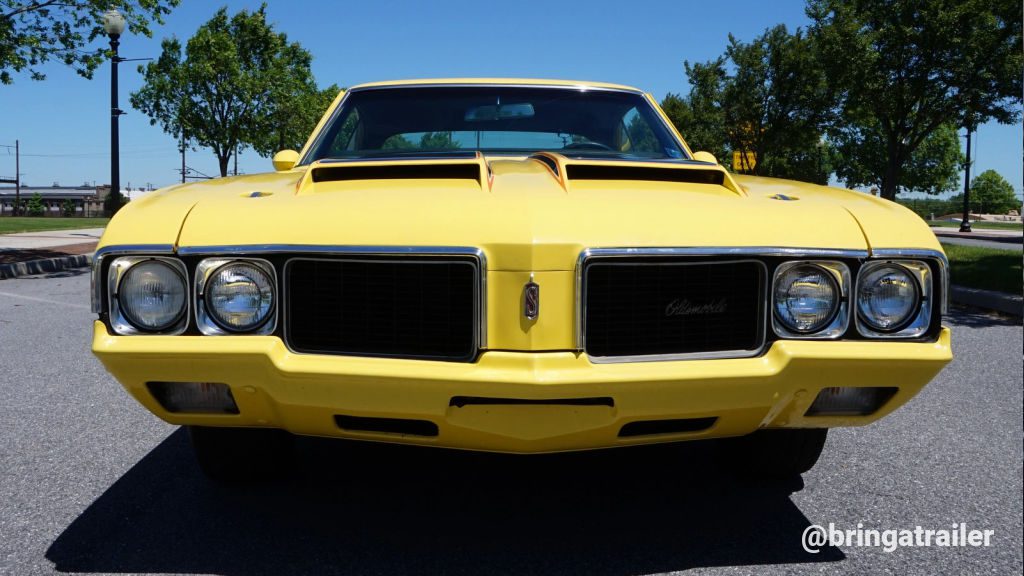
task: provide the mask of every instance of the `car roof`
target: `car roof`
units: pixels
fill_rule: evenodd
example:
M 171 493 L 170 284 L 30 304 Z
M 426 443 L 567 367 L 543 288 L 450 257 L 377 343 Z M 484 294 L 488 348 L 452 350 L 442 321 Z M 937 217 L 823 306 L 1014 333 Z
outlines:
M 511 78 L 446 78 L 442 79 L 416 79 L 384 81 L 360 84 L 349 88 L 355 90 L 389 87 L 424 86 L 439 86 L 450 85 L 467 86 L 505 85 L 566 87 L 624 91 L 642 93 L 642 90 L 630 86 L 600 82 L 568 80 Z

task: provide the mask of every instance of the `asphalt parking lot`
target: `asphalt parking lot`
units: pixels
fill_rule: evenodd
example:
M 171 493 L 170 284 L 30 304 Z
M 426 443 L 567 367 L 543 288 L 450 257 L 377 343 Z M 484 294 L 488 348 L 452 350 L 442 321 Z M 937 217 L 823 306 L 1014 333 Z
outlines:
M 547 456 L 504 456 L 303 439 L 297 469 L 291 478 L 233 490 L 207 483 L 193 462 L 185 433 L 156 419 L 131 400 L 88 351 L 93 316 L 88 309 L 88 274 L 78 271 L 0 282 L 0 574 L 102 573 L 303 574 L 586 574 L 631 575 L 680 571 L 685 573 L 1020 574 L 1022 570 L 1022 445 L 1022 328 L 1018 322 L 960 309 L 953 314 L 955 361 L 911 403 L 872 427 L 832 431 L 818 466 L 800 480 L 769 486 L 737 480 L 720 469 L 714 444 L 694 444 Z M 903 548 L 888 553 L 879 548 L 827 547 L 811 555 L 801 547 L 801 534 L 812 524 L 883 529 L 946 529 L 961 522 L 972 528 L 995 530 L 989 548 Z

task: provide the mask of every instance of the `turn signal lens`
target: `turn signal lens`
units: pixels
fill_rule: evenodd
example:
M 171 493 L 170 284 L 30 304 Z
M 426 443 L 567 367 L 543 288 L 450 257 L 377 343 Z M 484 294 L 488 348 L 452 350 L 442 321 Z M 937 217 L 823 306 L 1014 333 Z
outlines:
M 809 416 L 869 415 L 875 412 L 880 408 L 899 390 L 894 387 L 830 387 L 822 389 L 806 413 Z
M 835 278 L 830 272 L 819 266 L 807 264 L 795 266 L 787 270 L 776 278 L 774 290 L 774 313 L 778 321 L 784 325 L 787 329 L 800 334 L 808 334 L 822 330 L 832 321 L 839 306 L 840 294 Z
M 238 414 L 239 412 L 229 386 L 223 383 L 199 382 L 147 382 L 147 388 L 162 407 L 169 412 Z

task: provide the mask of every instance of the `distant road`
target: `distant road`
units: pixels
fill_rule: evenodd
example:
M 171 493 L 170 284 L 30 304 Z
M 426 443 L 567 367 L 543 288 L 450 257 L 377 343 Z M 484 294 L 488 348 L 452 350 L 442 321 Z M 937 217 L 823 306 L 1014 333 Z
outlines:
M 960 233 L 956 228 L 942 228 L 932 227 L 933 231 L 941 242 L 951 244 L 982 247 L 1021 252 L 1024 247 L 1024 235 L 1018 231 L 988 230 L 979 230 L 969 233 Z

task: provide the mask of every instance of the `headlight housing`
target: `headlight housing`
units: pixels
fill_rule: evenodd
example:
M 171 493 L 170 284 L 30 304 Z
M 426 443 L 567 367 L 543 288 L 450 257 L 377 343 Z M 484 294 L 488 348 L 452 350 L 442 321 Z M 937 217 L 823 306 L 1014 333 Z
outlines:
M 845 332 L 848 322 L 845 288 L 850 284 L 849 268 L 841 262 L 825 261 L 797 261 L 784 263 L 777 268 L 774 276 L 772 300 L 774 331 L 781 336 L 792 338 L 837 338 Z
M 931 271 L 925 263 L 916 261 L 882 261 L 864 264 L 858 277 L 856 301 L 858 329 L 864 336 L 881 337 L 918 337 L 927 330 L 930 319 Z
M 148 257 L 121 257 L 112 262 L 109 277 L 111 300 L 111 325 L 117 334 L 180 334 L 186 329 L 188 317 L 188 286 L 187 275 L 184 265 L 176 259 Z
M 196 274 L 197 305 L 198 309 L 197 322 L 201 332 L 210 335 L 242 333 L 268 334 L 274 331 L 276 321 L 276 275 L 273 267 L 268 261 L 257 259 L 206 259 L 199 263 Z

